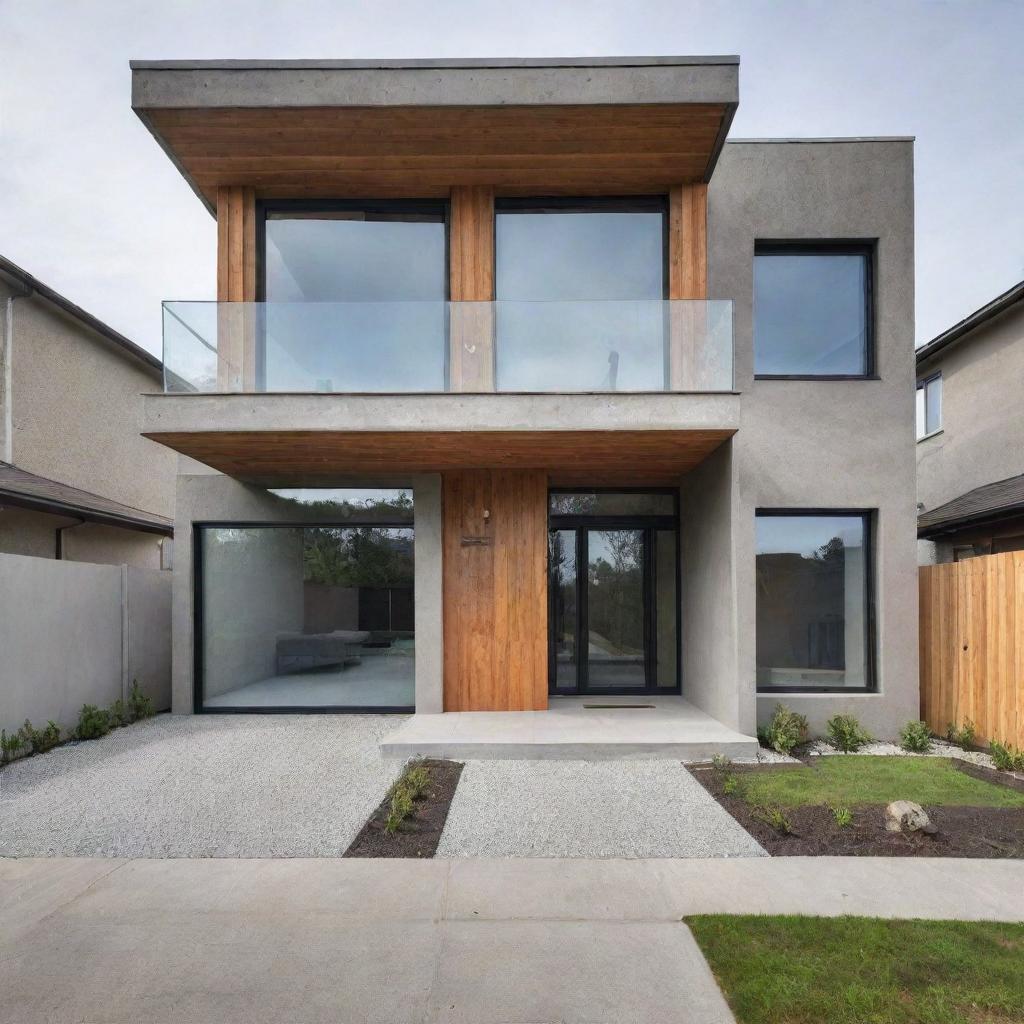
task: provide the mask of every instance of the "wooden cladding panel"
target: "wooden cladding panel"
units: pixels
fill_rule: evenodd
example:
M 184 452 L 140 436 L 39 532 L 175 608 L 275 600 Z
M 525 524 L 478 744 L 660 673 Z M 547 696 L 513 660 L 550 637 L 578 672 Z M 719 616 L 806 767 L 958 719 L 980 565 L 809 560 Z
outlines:
M 669 299 L 703 299 L 707 297 L 707 184 L 675 185 L 669 192 Z
M 631 194 L 663 192 L 674 183 L 701 180 L 707 170 L 727 108 L 721 105 L 668 105 L 447 108 L 257 108 L 149 110 L 147 117 L 196 186 L 214 203 L 218 186 L 244 184 L 266 197 L 395 196 L 447 196 L 452 186 L 495 186 L 503 195 L 558 194 Z
M 547 705 L 547 474 L 541 470 L 479 470 L 444 473 L 444 510 L 444 707 L 446 711 L 543 710 Z
M 217 292 L 218 302 L 251 302 L 256 300 L 256 253 L 255 194 L 253 188 L 229 186 L 217 188 L 216 197 L 218 235 Z
M 449 250 L 450 276 L 450 296 L 454 304 L 451 309 L 449 370 L 450 390 L 460 392 L 492 392 L 494 388 L 494 310 L 490 303 L 494 296 L 494 192 L 492 187 L 460 186 L 451 189 Z
M 240 480 L 264 485 L 327 481 L 346 475 L 439 472 L 456 469 L 535 469 L 547 471 L 556 484 L 648 484 L 677 482 L 680 475 L 690 470 L 735 432 L 729 428 L 696 430 L 570 431 L 248 431 L 151 432 L 144 435 Z
M 943 736 L 950 721 L 958 725 L 969 719 L 975 723 L 978 743 L 994 740 L 1024 747 L 1024 552 L 1012 552 L 919 568 L 919 580 L 921 716 L 933 731 Z

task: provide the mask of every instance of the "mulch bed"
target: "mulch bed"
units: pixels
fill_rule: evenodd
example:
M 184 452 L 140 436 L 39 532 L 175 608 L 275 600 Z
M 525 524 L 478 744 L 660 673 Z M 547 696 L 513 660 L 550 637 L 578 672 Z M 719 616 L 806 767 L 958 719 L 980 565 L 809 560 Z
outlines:
M 345 857 L 429 858 L 434 856 L 445 824 L 449 808 L 458 784 L 463 767 L 461 763 L 445 760 L 427 759 L 421 762 L 430 771 L 430 782 L 426 792 L 416 799 L 412 812 L 391 835 L 387 834 L 384 827 L 391 801 L 390 793 L 386 796 L 345 853 Z
M 785 770 L 786 765 L 732 766 L 727 774 L 708 768 L 690 767 L 691 774 L 772 856 L 916 856 L 986 858 L 1024 857 L 1024 809 L 963 806 L 925 807 L 937 831 L 934 835 L 891 833 L 885 829 L 885 804 L 864 804 L 851 807 L 853 822 L 845 827 L 838 826 L 831 810 L 824 806 L 804 806 L 783 809 L 792 829 L 792 834 L 783 834 L 759 817 L 755 809 L 739 796 L 723 793 L 723 782 L 726 774 L 741 775 L 754 772 Z M 959 770 L 986 781 L 1024 789 L 1024 783 L 985 768 L 957 762 Z

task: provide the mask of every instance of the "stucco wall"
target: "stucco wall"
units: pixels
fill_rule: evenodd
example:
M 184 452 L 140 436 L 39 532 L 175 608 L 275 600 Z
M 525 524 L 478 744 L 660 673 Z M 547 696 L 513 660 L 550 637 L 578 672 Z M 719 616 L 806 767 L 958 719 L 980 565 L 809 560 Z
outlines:
M 740 706 L 748 710 L 738 724 L 747 731 L 754 729 L 753 703 L 743 697 L 754 692 L 756 619 L 754 518 L 756 508 L 860 508 L 877 510 L 875 568 L 877 584 L 876 635 L 879 692 L 875 694 L 819 694 L 767 695 L 757 699 L 757 719 L 764 720 L 779 699 L 807 714 L 816 730 L 835 712 L 850 711 L 879 736 L 892 736 L 906 720 L 918 717 L 916 523 L 914 476 L 914 386 L 913 147 L 907 140 L 833 143 L 728 143 L 709 189 L 709 296 L 735 300 L 736 385 L 741 394 L 741 425 L 732 443 L 738 483 L 734 528 Z M 754 381 L 752 319 L 754 246 L 757 239 L 877 239 L 875 278 L 875 327 L 877 379 L 844 381 Z
M 115 349 L 114 345 L 38 298 L 17 298 L 14 303 L 11 372 L 12 462 L 21 469 L 111 498 L 128 506 L 169 517 L 173 512 L 175 457 L 171 451 L 141 436 L 141 393 L 161 391 L 159 375 Z
M 918 499 L 928 511 L 976 487 L 1024 473 L 1024 303 L 1018 303 L 921 367 L 918 372 L 925 377 L 942 370 L 942 431 L 917 443 Z
M 0 553 L 0 725 L 10 733 L 28 718 L 38 727 L 51 718 L 65 729 L 75 726 L 83 703 L 105 706 L 125 695 L 134 678 L 160 711 L 170 704 L 170 574 L 157 571 L 69 562 Z

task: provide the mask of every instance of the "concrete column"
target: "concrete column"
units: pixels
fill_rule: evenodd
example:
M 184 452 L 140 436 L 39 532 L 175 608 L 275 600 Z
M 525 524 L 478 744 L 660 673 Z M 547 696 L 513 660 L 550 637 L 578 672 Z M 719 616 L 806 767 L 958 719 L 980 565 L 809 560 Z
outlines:
M 415 598 L 415 701 L 417 713 L 439 713 L 443 711 L 443 652 L 442 541 L 443 527 L 442 484 L 440 474 L 417 475 L 413 481 L 415 538 L 414 545 Z

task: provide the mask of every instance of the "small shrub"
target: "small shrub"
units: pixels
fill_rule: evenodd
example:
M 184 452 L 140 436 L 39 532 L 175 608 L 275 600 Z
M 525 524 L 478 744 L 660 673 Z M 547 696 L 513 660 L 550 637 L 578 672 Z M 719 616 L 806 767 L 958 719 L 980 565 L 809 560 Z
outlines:
M 43 729 L 36 729 L 27 718 L 18 735 L 21 741 L 21 745 L 28 748 L 32 754 L 45 753 L 60 743 L 61 737 L 61 731 L 59 726 L 51 719 Z
M 975 739 L 976 734 L 974 722 L 967 718 L 959 729 L 954 722 L 950 722 L 947 727 L 946 736 L 949 742 L 966 748 L 972 745 Z
M 852 824 L 853 818 L 851 810 L 848 807 L 840 805 L 834 805 L 830 808 L 837 824 L 841 828 L 847 827 Z
M 826 726 L 829 742 L 837 749 L 845 753 L 855 752 L 872 740 L 871 736 L 861 727 L 856 717 L 852 715 L 837 715 L 827 721 Z
M 78 739 L 85 740 L 98 738 L 108 733 L 111 728 L 111 715 L 109 711 L 87 704 L 82 707 L 77 728 L 75 734 Z
M 777 704 L 770 720 L 763 732 L 763 739 L 768 746 L 780 753 L 788 755 L 799 744 L 806 740 L 808 733 L 808 723 L 806 717 L 791 710 L 783 704 Z
M 413 806 L 413 799 L 409 791 L 404 788 L 399 788 L 393 793 L 389 812 L 385 824 L 385 832 L 392 835 L 398 828 L 403 820 L 411 813 Z
M 731 758 L 720 753 L 717 753 L 712 756 L 712 766 L 717 772 L 722 773 L 728 771 L 732 764 Z
M 5 730 L 0 730 L 0 762 L 5 764 L 11 761 L 24 746 L 24 742 L 20 733 L 14 733 L 12 736 L 8 737 Z
M 906 751 L 916 753 L 927 753 L 931 748 L 931 735 L 928 726 L 923 721 L 910 721 L 900 730 L 900 745 Z
M 414 800 L 425 792 L 430 782 L 430 773 L 428 768 L 420 762 L 407 768 L 404 779 L 405 785 Z
M 140 690 L 137 680 L 133 680 L 132 688 L 128 696 L 128 708 L 133 721 L 154 716 L 152 700 Z
M 737 793 L 739 789 L 739 779 L 734 775 L 727 775 L 723 781 L 723 793 L 726 795 L 733 795 Z
M 755 809 L 755 815 L 765 822 L 782 835 L 788 835 L 792 833 L 792 827 L 790 822 L 780 807 L 764 806 Z
M 111 728 L 118 728 L 130 724 L 133 720 L 129 707 L 120 697 L 111 706 L 108 713 Z
M 1000 743 L 996 741 L 990 741 L 989 752 L 997 769 L 1001 771 L 1024 771 L 1024 751 L 1015 748 L 1011 745 Z
M 385 822 L 385 831 L 388 835 L 396 832 L 402 822 L 413 810 L 414 801 L 426 791 L 431 779 L 430 771 L 422 762 L 413 762 L 408 765 L 401 776 L 392 786 L 390 807 Z

